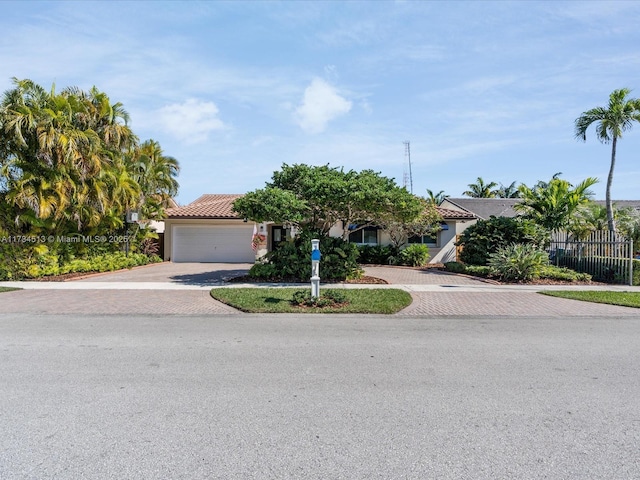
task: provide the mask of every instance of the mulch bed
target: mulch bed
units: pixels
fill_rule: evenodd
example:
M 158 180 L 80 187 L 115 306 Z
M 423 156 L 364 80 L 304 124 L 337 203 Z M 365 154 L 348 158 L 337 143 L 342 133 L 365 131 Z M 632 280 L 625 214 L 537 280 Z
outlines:
M 28 279 L 30 278 L 24 279 L 25 281 L 48 282 L 63 282 L 74 279 L 81 278 L 100 272 L 72 272 L 66 274 L 47 276 L 36 278 Z

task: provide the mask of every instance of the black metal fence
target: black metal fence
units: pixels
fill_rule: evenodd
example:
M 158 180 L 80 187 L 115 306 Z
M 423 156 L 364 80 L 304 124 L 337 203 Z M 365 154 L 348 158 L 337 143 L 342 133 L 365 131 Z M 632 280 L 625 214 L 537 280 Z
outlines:
M 611 283 L 615 283 L 633 285 L 633 260 L 634 256 L 633 241 L 624 238 L 614 232 L 604 231 L 595 231 L 586 239 L 576 239 L 566 232 L 554 232 L 551 236 L 549 251 L 550 261 L 554 265 L 567 267 L 576 271 L 592 275 L 593 280 Z

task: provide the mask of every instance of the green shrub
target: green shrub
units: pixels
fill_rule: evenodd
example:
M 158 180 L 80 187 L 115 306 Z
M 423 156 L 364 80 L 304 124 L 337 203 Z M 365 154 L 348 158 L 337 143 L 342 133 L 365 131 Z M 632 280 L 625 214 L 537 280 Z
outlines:
M 273 264 L 261 261 L 254 264 L 250 269 L 248 275 L 253 278 L 264 279 L 268 279 L 272 278 L 277 277 L 278 273 L 277 267 Z
M 398 254 L 398 250 L 392 246 L 372 245 L 359 245 L 358 248 L 359 251 L 358 264 L 369 264 L 386 265 L 390 264 L 390 260 Z
M 501 248 L 511 244 L 531 244 L 540 248 L 544 247 L 549 238 L 546 230 L 531 221 L 519 218 L 499 217 L 492 216 L 487 220 L 481 220 L 464 231 L 456 245 L 463 247 L 460 256 L 460 260 L 467 265 L 487 265 L 489 256 Z
M 466 271 L 466 266 L 463 264 L 459 262 L 448 262 L 444 264 L 445 270 L 450 272 L 457 273 L 465 273 Z
M 562 267 L 558 267 L 553 265 L 546 265 L 540 269 L 539 278 L 544 279 L 556 280 L 574 282 L 579 281 L 590 282 L 592 278 L 588 273 L 580 273 L 570 269 Z
M 157 255 L 148 256 L 143 254 L 135 253 L 127 255 L 123 252 L 110 253 L 79 259 L 75 258 L 65 263 L 58 255 L 53 254 L 47 250 L 46 246 L 41 245 L 34 247 L 22 247 L 12 250 L 4 249 L 3 253 L 9 252 L 12 256 L 5 256 L 0 263 L 0 280 L 20 280 L 26 278 L 38 278 L 70 273 L 85 272 L 103 272 L 116 270 L 154 263 L 162 261 Z
M 320 276 L 324 280 L 342 281 L 349 278 L 357 278 L 362 275 L 362 271 L 357 262 L 359 252 L 357 246 L 349 243 L 339 238 L 321 236 L 314 232 L 302 231 L 295 239 L 283 243 L 276 249 L 266 255 L 263 262 L 254 266 L 249 273 L 252 277 L 275 281 L 286 279 L 308 282 L 311 276 L 311 239 L 316 238 L 320 239 L 320 249 L 322 256 L 320 263 Z
M 332 307 L 348 303 L 347 296 L 341 291 L 333 289 L 328 289 L 323 291 L 321 290 L 319 298 L 312 298 L 310 290 L 302 290 L 294 292 L 292 297 L 291 304 L 295 306 L 320 307 L 320 308 L 327 307 Z
M 530 244 L 513 244 L 508 246 L 500 248 L 497 252 L 490 254 L 488 262 L 492 272 L 501 279 L 507 281 L 526 281 L 538 277 L 542 268 L 547 265 L 549 261 L 547 253 Z
M 488 277 L 492 275 L 492 270 L 489 266 L 479 265 L 466 265 L 464 273 L 475 276 L 484 277 Z
M 401 250 L 398 255 L 398 262 L 400 265 L 417 266 L 425 266 L 430 258 L 428 246 L 421 244 L 412 244 Z

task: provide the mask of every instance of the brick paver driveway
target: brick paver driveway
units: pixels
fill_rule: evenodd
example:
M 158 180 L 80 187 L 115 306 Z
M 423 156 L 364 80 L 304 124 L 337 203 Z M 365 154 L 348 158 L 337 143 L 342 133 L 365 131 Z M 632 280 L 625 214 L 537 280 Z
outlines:
M 206 285 L 223 283 L 231 278 L 245 275 L 250 269 L 252 264 L 246 263 L 181 263 L 163 262 L 133 269 L 90 276 L 84 279 L 75 281 L 82 282 L 123 282 L 127 283 L 150 282 L 159 282 L 183 285 Z
M 30 282 L 24 290 L 0 294 L 0 312 L 36 314 L 44 313 L 151 314 L 234 314 L 239 312 L 212 299 L 208 290 L 215 285 L 225 285 L 228 279 L 246 274 L 251 264 L 217 264 L 163 263 L 131 270 L 97 275 L 64 283 Z M 412 305 L 398 314 L 400 316 L 451 317 L 493 317 L 500 316 L 523 317 L 557 317 L 596 316 L 637 317 L 640 313 L 637 309 L 588 303 L 542 296 L 532 288 L 513 286 L 500 286 L 478 279 L 431 270 L 391 267 L 365 267 L 365 274 L 383 279 L 410 292 L 414 300 Z M 370 288 L 371 284 L 359 286 Z

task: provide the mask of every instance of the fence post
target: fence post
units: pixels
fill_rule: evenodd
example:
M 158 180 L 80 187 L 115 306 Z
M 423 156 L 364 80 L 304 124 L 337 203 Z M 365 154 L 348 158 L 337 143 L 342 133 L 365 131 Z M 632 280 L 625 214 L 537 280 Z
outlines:
M 629 286 L 633 286 L 633 269 L 634 251 L 633 240 L 631 237 L 629 240 L 629 247 L 630 251 L 629 258 L 630 256 L 629 263 Z

